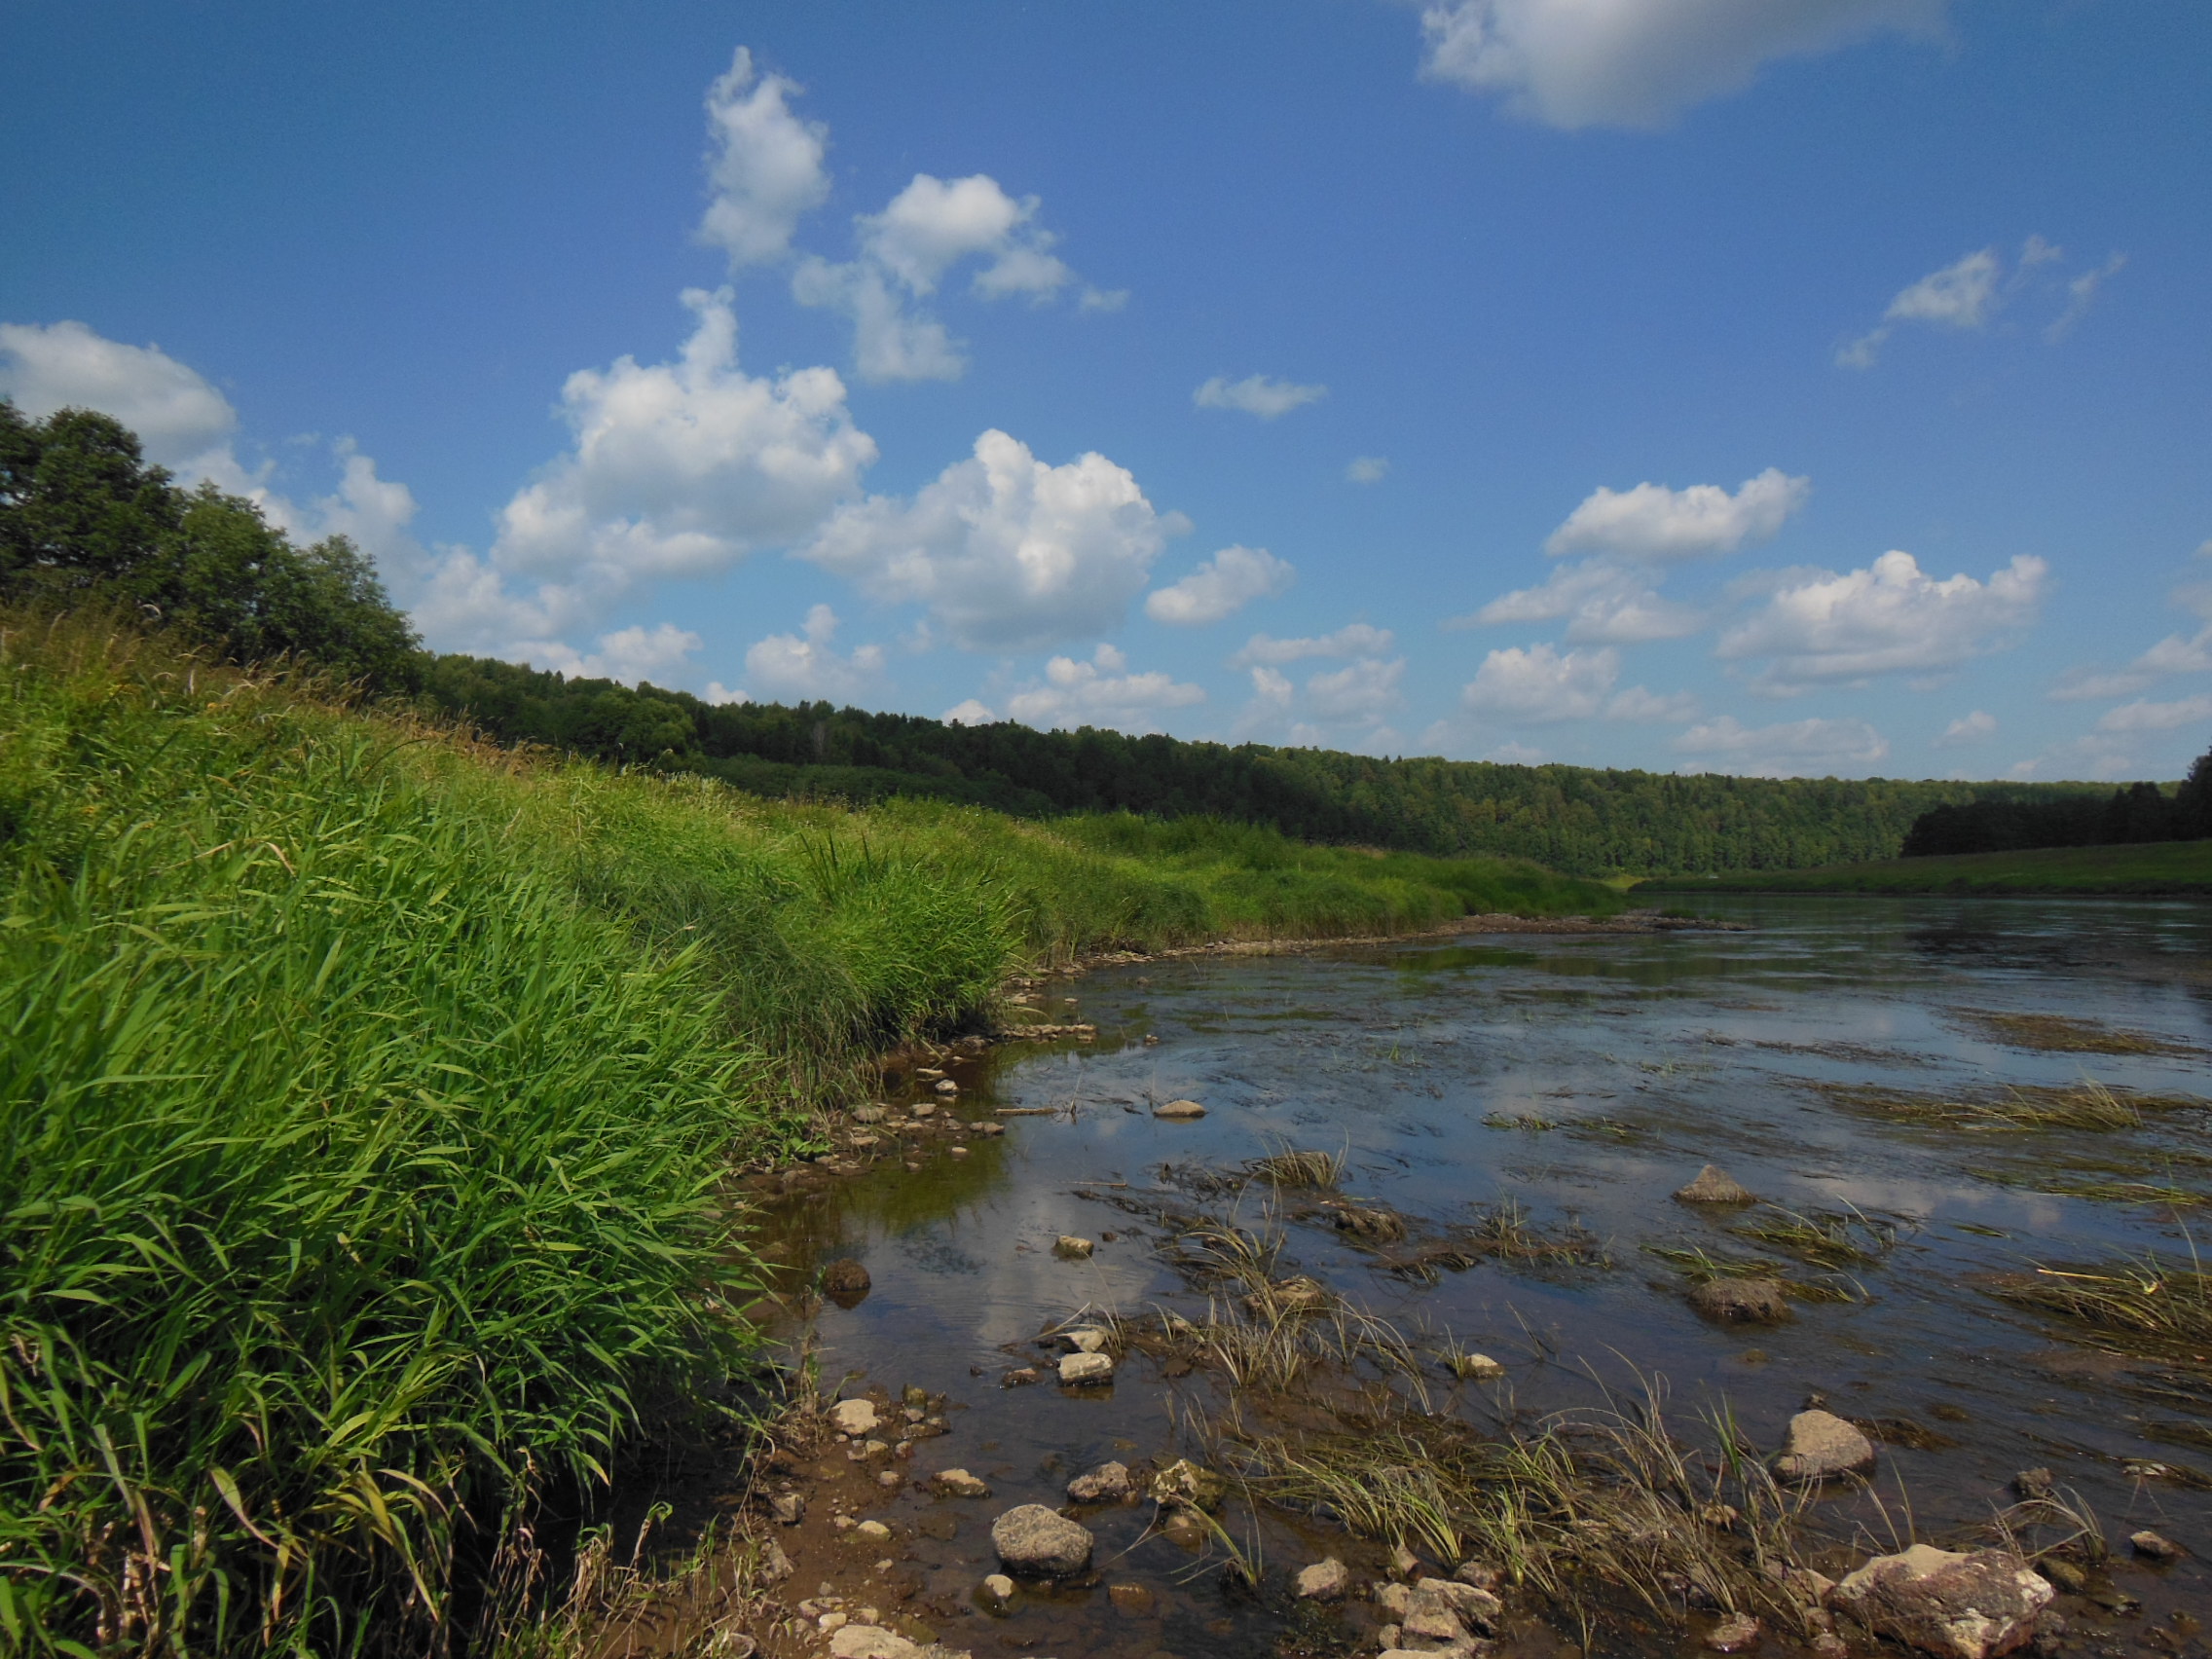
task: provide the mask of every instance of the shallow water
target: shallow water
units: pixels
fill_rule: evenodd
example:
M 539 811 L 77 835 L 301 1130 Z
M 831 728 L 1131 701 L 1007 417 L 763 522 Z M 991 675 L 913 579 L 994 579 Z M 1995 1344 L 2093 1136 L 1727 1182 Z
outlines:
M 1752 1442 L 1769 1449 L 1811 1393 L 1844 1416 L 1889 1423 L 1877 1485 L 1890 1518 L 1941 1542 L 1990 1518 L 2015 1470 L 2046 1465 L 2093 1508 L 2121 1557 L 2115 1581 L 2145 1605 L 2138 1614 L 2068 1607 L 2085 1650 L 2135 1642 L 2175 1607 L 2212 1607 L 2212 1581 L 2194 1558 L 2161 1569 L 2127 1565 L 2125 1534 L 2146 1525 L 2212 1556 L 2212 1363 L 2132 1361 L 1989 1294 L 2002 1275 L 2153 1252 L 2187 1258 L 2193 1211 L 2050 1192 L 2080 1179 L 2133 1179 L 2212 1192 L 2212 1139 L 2198 1111 L 2156 1113 L 2141 1130 L 1992 1132 L 1912 1123 L 1823 1093 L 1823 1084 L 1935 1094 L 2094 1082 L 2149 1094 L 2212 1096 L 2212 907 L 2197 903 L 1776 898 L 1704 902 L 1752 931 L 1624 936 L 1472 936 L 1308 955 L 1160 961 L 1050 983 L 1051 1018 L 1094 1021 L 1095 1042 L 1005 1048 L 963 1070 L 960 1117 L 1050 1106 L 952 1158 L 939 1140 L 916 1172 L 893 1163 L 775 1206 L 762 1246 L 793 1288 L 830 1257 L 859 1257 L 874 1288 L 851 1309 L 810 1301 L 778 1334 L 817 1341 L 823 1382 L 948 1392 L 954 1432 L 921 1444 L 911 1473 L 961 1465 L 992 1484 L 990 1501 L 936 1500 L 911 1488 L 868 1510 L 893 1524 L 943 1641 L 981 1652 L 1141 1655 L 1267 1652 L 1286 1631 L 1282 1598 L 1234 1594 L 1185 1547 L 1145 1531 L 1151 1505 L 1092 1513 L 1101 1581 L 1088 1589 L 1023 1599 L 1006 1620 L 962 1610 L 989 1561 L 988 1520 L 1014 1502 L 1062 1504 L 1065 1480 L 1103 1460 L 1180 1456 L 1188 1405 L 1219 1409 L 1205 1378 L 1167 1379 L 1134 1353 L 1107 1390 L 998 1386 L 1007 1368 L 1049 1359 L 1038 1334 L 1075 1309 L 1203 1309 L 1204 1299 L 1160 1258 L 1148 1205 L 1194 1208 L 1187 1176 L 1293 1146 L 1346 1154 L 1346 1193 L 1403 1212 L 1419 1237 L 1510 1201 L 1540 1229 L 1585 1228 L 1610 1266 L 1484 1264 L 1419 1282 L 1323 1226 L 1289 1224 L 1283 1272 L 1311 1273 L 1358 1307 L 1504 1361 L 1503 1382 L 1436 1389 L 1481 1421 L 1526 1418 L 1660 1379 L 1680 1420 L 1723 1399 Z M 1787 1212 L 1861 1212 L 1895 1244 L 1829 1274 L 1737 1232 L 1777 1212 L 1687 1207 L 1670 1195 L 1710 1161 Z M 1772 1260 L 1853 1300 L 1803 1302 L 1777 1327 L 1715 1326 L 1692 1312 L 1668 1249 Z M 2059 1014 L 2160 1038 L 2176 1051 L 2126 1055 L 2012 1047 L 1969 1017 L 1974 1013 Z M 1326 1553 L 1372 1560 L 1323 1528 L 1231 1516 L 1231 1530 L 1254 1527 L 1277 1574 Z M 1889 1525 L 1864 1496 L 1837 1496 L 1843 1530 Z M 1202 1122 L 1160 1122 L 1150 1105 L 1184 1095 L 1206 1103 Z M 1070 1233 L 1103 1240 L 1089 1261 L 1058 1260 L 1052 1239 Z M 1261 1222 L 1261 1193 L 1210 1200 Z

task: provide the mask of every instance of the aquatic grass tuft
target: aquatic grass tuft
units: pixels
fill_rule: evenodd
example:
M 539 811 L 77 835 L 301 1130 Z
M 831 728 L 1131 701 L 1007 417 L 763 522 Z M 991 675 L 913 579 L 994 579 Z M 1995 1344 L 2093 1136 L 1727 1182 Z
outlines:
M 1348 1158 L 1348 1151 L 1334 1153 L 1285 1148 L 1247 1164 L 1250 1174 L 1278 1188 L 1330 1190 L 1340 1185 Z
M 2058 1129 L 2115 1132 L 2142 1127 L 2148 1114 L 2212 1109 L 2212 1101 L 2190 1095 L 2142 1093 L 2086 1080 L 2072 1086 L 2013 1086 L 1996 1093 L 1959 1095 L 1895 1090 L 1876 1086 L 1824 1084 L 1812 1086 L 1835 1104 L 1896 1120 L 1975 1131 L 2009 1132 Z
M 2120 1055 L 2157 1055 L 2199 1056 L 2205 1051 L 2196 1046 L 2144 1032 L 2113 1027 L 2097 1020 L 2047 1014 L 2018 1014 L 1958 1008 L 1953 1016 L 2009 1046 L 2046 1052 L 2082 1052 Z
M 1897 1242 L 1899 1228 L 1892 1220 L 1869 1217 L 1853 1205 L 1841 1210 L 1801 1213 L 1769 1203 L 1730 1226 L 1728 1232 L 1768 1247 L 1780 1249 L 1816 1266 L 1830 1270 L 1874 1264 L 1887 1255 Z
M 2128 1352 L 2195 1365 L 2212 1364 L 2212 1278 L 2193 1257 L 2187 1266 L 2150 1253 L 2101 1269 L 2038 1267 L 2030 1273 L 1997 1284 L 1993 1293 L 2009 1302 L 2058 1318 L 2065 1325 Z

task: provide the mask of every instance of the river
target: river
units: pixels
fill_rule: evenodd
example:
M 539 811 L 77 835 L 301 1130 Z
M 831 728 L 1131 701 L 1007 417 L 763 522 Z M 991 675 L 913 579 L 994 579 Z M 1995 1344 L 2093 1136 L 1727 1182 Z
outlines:
M 1873 1429 L 1882 1458 L 1872 1481 L 1823 1497 L 1827 1531 L 1865 1552 L 1905 1534 L 1956 1542 L 2014 1501 L 2013 1476 L 2040 1467 L 2096 1515 L 2118 1555 L 2100 1599 L 2064 1602 L 2082 1651 L 2169 1638 L 2175 1610 L 2212 1606 L 2212 1581 L 2194 1556 L 2166 1566 L 2130 1561 L 2126 1535 L 2146 1526 L 2212 1557 L 2212 1355 L 2123 1340 L 1997 1292 L 2063 1272 L 2188 1262 L 2212 1161 L 2199 1096 L 2212 1095 L 2212 908 L 2192 902 L 1714 899 L 1699 908 L 1748 930 L 1625 935 L 1471 935 L 1276 956 L 1178 958 L 1106 968 L 1040 986 L 1039 1014 L 1095 1025 L 1093 1040 L 1004 1046 L 953 1070 L 965 1132 L 913 1136 L 910 1156 L 771 1206 L 761 1246 L 788 1293 L 777 1335 L 813 1345 L 825 1387 L 915 1386 L 949 1397 L 951 1433 L 916 1445 L 911 1475 L 959 1464 L 993 1488 L 984 1502 L 932 1497 L 916 1479 L 866 1510 L 894 1528 L 910 1609 L 951 1646 L 988 1653 L 1185 1655 L 1328 1649 L 1333 1629 L 1288 1607 L 1283 1574 L 1332 1552 L 1370 1571 L 1380 1556 L 1318 1521 L 1231 1507 L 1224 1528 L 1264 1551 L 1271 1576 L 1256 1597 L 1212 1568 L 1222 1557 L 1149 1529 L 1151 1504 L 1085 1513 L 1099 1541 L 1092 1583 L 1020 1598 L 1003 1618 L 975 1609 L 990 1518 L 1013 1502 L 1063 1503 L 1067 1478 L 1108 1459 L 1166 1461 L 1203 1447 L 1226 1403 L 1220 1379 L 1129 1351 L 1110 1387 L 1002 1386 L 1001 1376 L 1062 1351 L 1039 1334 L 1080 1310 L 1202 1318 L 1208 1292 L 1163 1251 L 1177 1218 L 1204 1209 L 1282 1239 L 1278 1273 L 1308 1275 L 1438 1352 L 1480 1349 L 1504 1375 L 1462 1383 L 1437 1363 L 1435 1405 L 1495 1426 L 1659 1386 L 1679 1424 L 1723 1402 L 1751 1445 L 1770 1451 L 1808 1399 Z M 1285 1147 L 1343 1156 L 1342 1195 L 1405 1218 L 1405 1239 L 1360 1240 L 1309 1199 L 1220 1178 Z M 1686 1294 L 1710 1267 L 1765 1264 L 1797 1289 L 1784 1323 L 1715 1323 Z M 802 1293 L 819 1263 L 847 1256 L 867 1267 L 873 1289 L 849 1309 Z M 1672 1195 L 1710 1161 L 1758 1196 L 1758 1205 L 1686 1205 Z M 1587 1639 L 1558 1619 L 1522 1625 L 1514 1645 L 1541 1653 Z M 1530 1251 L 1449 1253 L 1502 1215 Z M 1152 1108 L 1178 1097 L 1203 1103 L 1202 1120 L 1163 1121 Z M 1673 1645 L 1657 1625 L 1600 1644 Z M 1054 1253 L 1063 1234 L 1095 1241 L 1088 1260 Z M 931 1084 L 901 1076 L 895 1118 Z

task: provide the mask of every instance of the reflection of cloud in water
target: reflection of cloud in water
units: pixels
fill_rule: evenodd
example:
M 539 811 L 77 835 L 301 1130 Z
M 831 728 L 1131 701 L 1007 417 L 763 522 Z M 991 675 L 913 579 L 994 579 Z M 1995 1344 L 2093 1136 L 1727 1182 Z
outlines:
M 1925 1223 L 1962 1216 L 1994 1225 L 2000 1217 L 2007 1231 L 2051 1233 L 2062 1229 L 2068 1207 L 2054 1197 L 1975 1183 L 1951 1184 L 1933 1180 L 1855 1175 L 1811 1175 L 1835 1204 L 1850 1204 L 1867 1212 L 1907 1216 Z

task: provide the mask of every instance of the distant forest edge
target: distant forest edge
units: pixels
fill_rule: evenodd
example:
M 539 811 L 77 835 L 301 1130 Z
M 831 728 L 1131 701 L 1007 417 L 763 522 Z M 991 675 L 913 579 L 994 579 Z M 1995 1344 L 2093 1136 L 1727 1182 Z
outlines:
M 1783 870 L 1896 858 L 1916 824 L 1931 823 L 1954 838 L 2048 834 L 2120 812 L 2131 835 L 2178 797 L 2143 785 L 2113 805 L 2107 785 L 1772 779 L 1406 758 L 1124 735 L 1111 730 L 1037 731 L 1008 721 L 974 727 L 828 705 L 712 705 L 683 692 L 562 676 L 485 658 L 428 653 L 382 588 L 369 559 L 342 535 L 298 548 L 249 501 L 203 484 L 189 492 L 145 460 L 136 436 L 107 415 L 67 409 L 34 422 L 0 398 L 0 600 L 57 611 L 99 606 L 165 626 L 245 663 L 290 658 L 315 665 L 382 698 L 413 700 L 507 743 L 533 743 L 583 757 L 702 774 L 761 794 L 867 803 L 898 795 L 952 800 L 1033 819 L 1117 811 L 1161 818 L 1202 816 L 1272 828 L 1300 840 L 1442 855 L 1507 854 L 1578 876 Z
M 490 736 L 615 760 L 654 761 L 703 773 L 760 793 L 871 800 L 906 793 L 968 802 L 1025 817 L 1121 811 L 1159 817 L 1200 815 L 1272 826 L 1298 839 L 1449 855 L 1484 853 L 1522 857 L 1571 874 L 1690 873 L 1800 868 L 1897 857 L 1912 825 L 1933 808 L 1990 800 L 2105 804 L 2107 788 L 2089 785 L 1750 778 L 1419 758 L 1384 759 L 1329 751 L 1198 742 L 1095 729 L 1043 732 L 1007 721 L 973 727 L 817 703 L 714 705 L 682 692 L 566 677 L 485 658 L 443 655 L 427 663 L 423 691 L 442 712 L 474 721 Z

